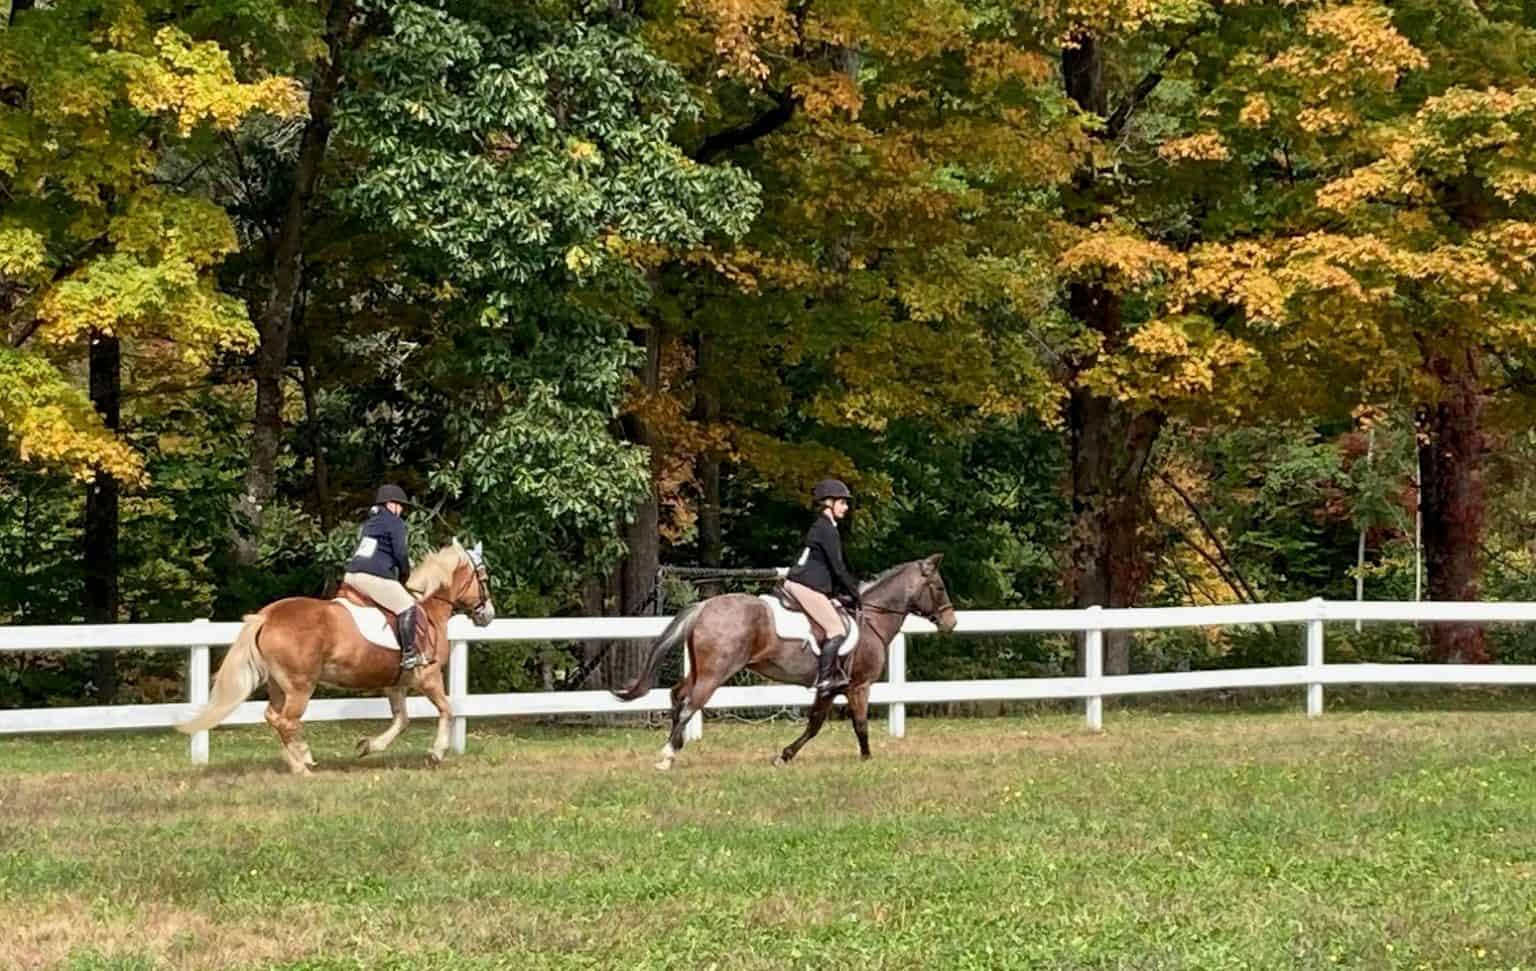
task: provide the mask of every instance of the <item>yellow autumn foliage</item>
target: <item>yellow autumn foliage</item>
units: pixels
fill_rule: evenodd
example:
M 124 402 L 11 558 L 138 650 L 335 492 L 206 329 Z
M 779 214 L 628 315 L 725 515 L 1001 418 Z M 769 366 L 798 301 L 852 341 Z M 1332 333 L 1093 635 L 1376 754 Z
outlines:
M 60 10 L 53 16 L 33 16 L 0 35 L 0 84 L 28 91 L 25 102 L 9 111 L 0 130 L 0 165 L 15 205 L 0 223 L 0 274 L 12 291 L 11 331 L 0 367 L 0 422 L 23 458 L 90 479 L 99 469 L 129 483 L 141 481 L 140 458 L 102 424 L 66 364 L 96 333 L 119 337 L 134 360 L 133 374 L 161 376 L 204 368 L 218 352 L 252 347 L 256 337 L 242 302 L 219 291 L 214 270 L 239 245 L 228 215 L 213 203 L 171 186 L 162 167 L 168 158 L 187 164 L 186 138 L 198 128 L 230 129 L 258 111 L 291 118 L 304 113 L 304 92 L 292 77 L 240 80 L 227 51 L 148 16 L 142 4 L 123 0 L 96 11 Z
M 1167 161 L 1224 161 L 1230 158 L 1230 152 L 1224 140 L 1218 133 L 1206 132 L 1164 142 L 1157 150 L 1159 157 Z
M 141 457 L 103 425 L 84 393 L 63 374 L 37 355 L 15 350 L 0 341 L 0 432 L 9 437 L 22 460 L 66 470 L 77 479 L 89 481 L 99 468 L 126 483 L 142 482 L 143 473 Z
M 289 118 L 304 112 L 304 94 L 294 78 L 270 77 L 254 83 L 239 83 L 226 51 L 213 42 L 194 42 L 178 29 L 166 27 L 154 35 L 155 56 L 136 59 L 128 68 L 126 91 L 129 104 L 146 115 L 168 115 L 184 136 L 203 123 L 221 129 L 231 129 L 252 112 L 263 111 Z
M 1186 258 L 1168 247 L 1116 227 L 1103 225 L 1087 232 L 1063 228 L 1063 235 L 1069 237 L 1076 234 L 1079 238 L 1060 255 L 1056 265 L 1063 278 L 1071 280 L 1096 280 L 1109 288 L 1121 292 L 1150 284 L 1160 277 L 1183 270 Z

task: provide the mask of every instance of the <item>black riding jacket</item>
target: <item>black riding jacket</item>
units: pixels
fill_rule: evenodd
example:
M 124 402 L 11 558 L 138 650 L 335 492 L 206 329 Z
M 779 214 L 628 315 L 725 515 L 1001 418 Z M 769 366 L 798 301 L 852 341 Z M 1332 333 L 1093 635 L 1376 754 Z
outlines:
M 824 514 L 818 516 L 806 534 L 804 548 L 797 562 L 788 572 L 788 579 L 830 596 L 840 592 L 857 597 L 859 593 L 859 583 L 845 564 L 839 530 L 831 519 Z
M 368 574 L 403 581 L 411 574 L 405 521 L 380 504 L 371 508 L 370 515 L 361 528 L 359 536 L 359 544 L 345 571 Z

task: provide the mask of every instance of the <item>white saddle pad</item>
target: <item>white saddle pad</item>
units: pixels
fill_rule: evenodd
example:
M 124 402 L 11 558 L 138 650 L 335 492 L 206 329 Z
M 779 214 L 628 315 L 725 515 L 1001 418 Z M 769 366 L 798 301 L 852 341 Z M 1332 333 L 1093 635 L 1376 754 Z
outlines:
M 400 649 L 392 624 L 388 623 L 382 610 L 375 607 L 365 607 L 359 606 L 346 599 L 336 598 L 334 602 L 340 604 L 349 611 L 361 635 L 370 642 L 378 646 L 397 651 Z
M 819 654 L 809 618 L 804 613 L 786 610 L 776 596 L 760 594 L 759 599 L 769 608 L 776 634 L 783 639 L 801 641 L 815 654 Z M 850 630 L 850 635 L 839 648 L 838 653 L 840 657 L 848 655 L 857 647 L 861 632 L 859 626 L 846 612 L 838 608 L 838 613 Z

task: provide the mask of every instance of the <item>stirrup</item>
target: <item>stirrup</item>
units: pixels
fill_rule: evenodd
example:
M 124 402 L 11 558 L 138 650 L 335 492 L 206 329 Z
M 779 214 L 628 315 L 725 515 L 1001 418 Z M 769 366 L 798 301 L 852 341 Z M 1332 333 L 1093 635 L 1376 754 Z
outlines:
M 847 675 L 835 669 L 831 675 L 824 679 L 818 681 L 814 687 L 819 691 L 834 690 L 840 689 L 848 686 L 850 682 Z

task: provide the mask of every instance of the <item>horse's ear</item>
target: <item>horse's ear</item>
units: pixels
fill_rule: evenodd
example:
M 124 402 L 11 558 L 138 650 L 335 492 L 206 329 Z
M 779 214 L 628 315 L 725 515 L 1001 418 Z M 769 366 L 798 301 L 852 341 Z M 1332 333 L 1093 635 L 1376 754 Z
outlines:
M 922 568 L 922 572 L 924 576 L 931 576 L 938 568 L 943 558 L 943 553 L 937 553 L 925 559 Z

